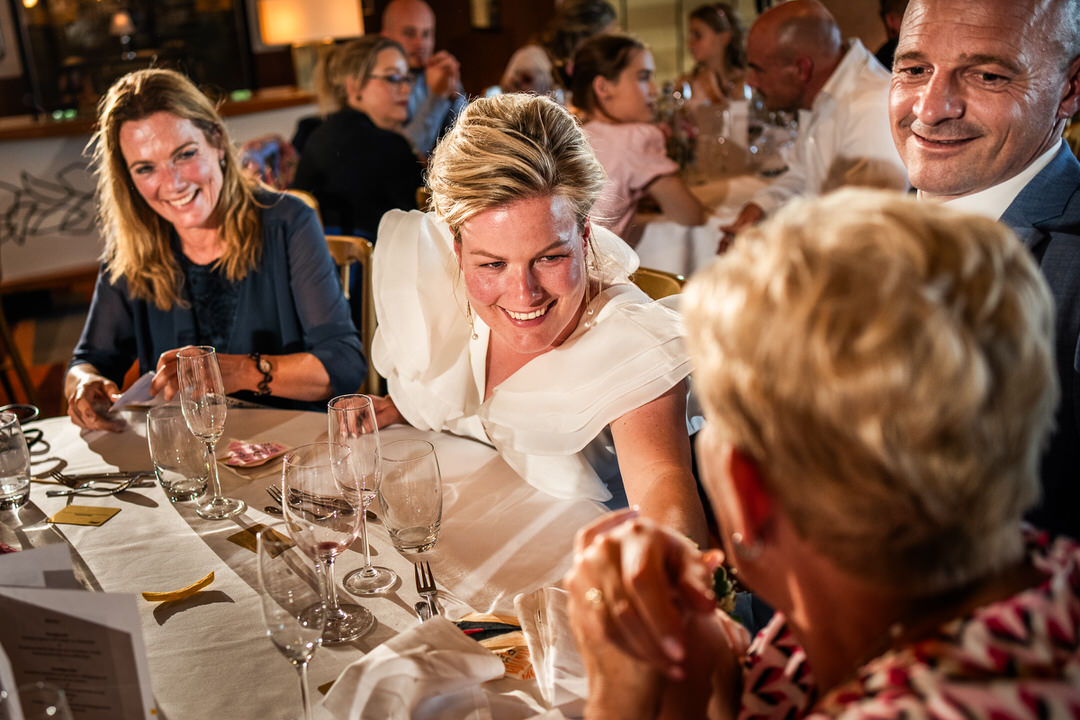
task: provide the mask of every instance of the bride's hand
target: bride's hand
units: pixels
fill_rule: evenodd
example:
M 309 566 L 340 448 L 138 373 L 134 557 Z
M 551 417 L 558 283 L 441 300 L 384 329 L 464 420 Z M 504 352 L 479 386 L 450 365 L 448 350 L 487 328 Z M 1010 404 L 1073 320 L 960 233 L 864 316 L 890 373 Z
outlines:
M 395 424 L 407 424 L 407 421 L 399 411 L 389 395 L 382 397 L 372 395 L 370 397 L 375 415 L 376 425 L 380 428 Z

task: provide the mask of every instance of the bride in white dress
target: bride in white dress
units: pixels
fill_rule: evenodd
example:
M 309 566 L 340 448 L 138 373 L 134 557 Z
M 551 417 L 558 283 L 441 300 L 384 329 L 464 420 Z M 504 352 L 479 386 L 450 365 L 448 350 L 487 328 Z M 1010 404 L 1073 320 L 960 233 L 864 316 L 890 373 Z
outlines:
M 434 152 L 428 173 L 434 213 L 392 211 L 383 217 L 376 244 L 373 287 L 379 324 L 372 354 L 376 369 L 388 380 L 389 396 L 375 401 L 380 426 L 404 421 L 416 427 L 465 435 L 493 445 L 516 472 L 540 491 L 562 498 L 588 498 L 614 506 L 638 506 L 642 514 L 676 529 L 703 545 L 706 524 L 692 473 L 686 411 L 688 360 L 682 339 L 682 322 L 671 301 L 652 301 L 627 279 L 637 267 L 637 255 L 615 236 L 589 220 L 589 211 L 603 187 L 604 173 L 573 117 L 547 97 L 505 95 L 472 102 Z

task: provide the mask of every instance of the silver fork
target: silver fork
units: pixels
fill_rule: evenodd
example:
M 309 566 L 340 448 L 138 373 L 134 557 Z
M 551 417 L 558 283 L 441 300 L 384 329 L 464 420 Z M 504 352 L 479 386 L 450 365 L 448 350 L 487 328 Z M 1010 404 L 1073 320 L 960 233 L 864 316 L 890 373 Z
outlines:
M 92 480 L 85 484 L 60 490 L 50 490 L 46 491 L 46 496 L 53 497 L 75 495 L 98 496 L 104 496 L 117 495 L 131 488 L 139 478 L 133 476 L 120 482 L 119 484 L 108 487 L 95 487 Z
M 305 503 L 298 507 L 303 511 L 311 515 L 316 519 L 327 519 L 331 514 L 321 512 L 310 503 Z M 271 485 L 266 488 L 267 492 L 276 503 L 284 508 L 282 492 L 281 488 L 276 485 Z
M 417 561 L 414 566 L 415 582 L 418 594 L 425 598 L 431 611 L 432 616 L 439 614 L 438 608 L 435 602 L 435 597 L 438 591 L 437 587 L 430 569 L 430 564 L 426 561 Z

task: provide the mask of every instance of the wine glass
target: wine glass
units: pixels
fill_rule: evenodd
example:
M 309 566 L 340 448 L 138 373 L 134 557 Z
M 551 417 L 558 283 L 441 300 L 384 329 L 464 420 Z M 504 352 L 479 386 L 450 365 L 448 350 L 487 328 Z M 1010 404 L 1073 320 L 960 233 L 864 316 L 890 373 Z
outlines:
M 205 444 L 210 458 L 210 476 L 212 495 L 208 501 L 199 505 L 195 511 L 201 518 L 216 520 L 228 518 L 243 511 L 246 505 L 243 501 L 222 496 L 214 447 L 223 433 L 227 408 L 227 401 L 215 349 L 208 346 L 193 346 L 181 349 L 177 356 L 179 391 L 182 413 L 191 432 Z
M 375 498 L 380 474 L 380 453 L 379 436 L 371 400 L 368 396 L 357 394 L 337 396 L 328 403 L 329 440 L 347 446 L 350 450 L 350 474 L 343 488 L 353 505 L 361 505 L 365 511 Z M 374 594 L 389 588 L 396 582 L 397 576 L 391 569 L 371 564 L 366 512 L 361 512 L 361 539 L 364 550 L 364 567 L 347 574 L 343 580 L 343 587 L 351 593 L 362 595 Z
M 301 694 L 305 720 L 312 720 L 312 713 L 307 672 L 308 664 L 322 641 L 326 617 L 320 589 L 321 581 L 304 556 L 289 537 L 287 523 L 279 522 L 260 530 L 257 535 L 258 574 L 263 616 L 268 637 L 278 649 L 296 668 L 300 676 Z
M 327 615 L 323 637 L 324 644 L 335 644 L 353 640 L 369 632 L 374 626 L 374 617 L 367 609 L 355 604 L 339 602 L 333 575 L 334 561 L 337 555 L 345 551 L 357 538 L 364 509 L 349 502 L 341 487 L 350 481 L 349 448 L 337 443 L 316 443 L 299 447 L 285 454 L 283 465 L 283 487 L 282 506 L 291 537 L 304 552 L 323 567 L 323 589 Z

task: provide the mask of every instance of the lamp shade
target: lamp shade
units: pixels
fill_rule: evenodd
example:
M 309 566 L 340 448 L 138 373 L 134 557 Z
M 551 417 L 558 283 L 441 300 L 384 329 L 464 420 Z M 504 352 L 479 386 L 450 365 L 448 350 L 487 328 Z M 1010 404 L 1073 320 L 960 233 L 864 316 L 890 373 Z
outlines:
M 258 15 L 262 41 L 268 45 L 316 43 L 324 40 L 362 35 L 364 31 L 360 0 L 258 0 Z

